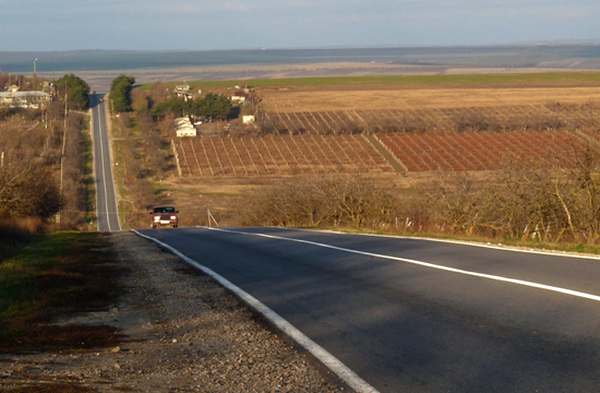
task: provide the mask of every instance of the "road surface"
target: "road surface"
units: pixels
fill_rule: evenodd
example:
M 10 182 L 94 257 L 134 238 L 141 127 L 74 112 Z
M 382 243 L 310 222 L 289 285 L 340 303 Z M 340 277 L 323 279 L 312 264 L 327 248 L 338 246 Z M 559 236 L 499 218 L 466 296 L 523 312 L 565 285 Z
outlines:
M 380 392 L 600 392 L 600 261 L 526 253 L 423 240 L 372 237 L 269 228 L 220 231 L 199 229 L 143 230 L 144 234 L 157 238 L 231 281 L 272 309 L 333 355 Z
M 95 175 L 97 220 L 98 231 L 103 232 L 121 231 L 113 174 L 109 137 L 108 133 L 106 113 L 104 104 L 101 100 L 103 95 L 94 95 L 90 97 L 91 102 L 93 122 L 93 143 Z

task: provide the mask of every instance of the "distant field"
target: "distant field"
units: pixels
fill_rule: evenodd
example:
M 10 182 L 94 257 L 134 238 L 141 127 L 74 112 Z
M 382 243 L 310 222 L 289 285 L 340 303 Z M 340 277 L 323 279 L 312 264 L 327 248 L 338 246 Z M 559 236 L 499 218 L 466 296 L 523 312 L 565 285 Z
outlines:
M 310 132 L 315 133 L 421 131 L 459 131 L 470 130 L 491 131 L 542 130 L 564 130 L 598 128 L 600 121 L 600 73 L 543 73 L 538 74 L 458 75 L 356 78 L 331 78 L 296 81 L 284 88 L 257 87 L 257 91 L 261 99 L 261 123 L 267 131 L 299 133 Z
M 600 87 L 600 72 L 592 71 L 567 71 L 545 72 L 534 71 L 515 73 L 510 72 L 494 73 L 487 73 L 483 72 L 473 73 L 431 74 L 418 74 L 343 76 L 291 77 L 250 78 L 207 80 L 199 80 L 188 82 L 193 89 L 231 89 L 236 85 L 251 86 L 261 91 L 274 90 L 294 91 L 322 89 L 328 90 L 401 89 L 463 88 L 508 88 L 537 87 Z M 155 82 L 140 85 L 142 90 L 149 91 L 155 86 Z M 182 82 L 160 82 L 166 88 L 172 88 Z
M 263 89 L 268 88 L 286 88 L 291 89 L 314 88 L 340 88 L 344 89 L 385 88 L 435 88 L 500 87 L 578 87 L 593 86 L 600 87 L 600 72 L 566 71 L 558 72 L 504 73 L 443 74 L 429 75 L 387 75 L 365 76 L 338 76 L 255 79 L 213 80 L 195 81 L 189 84 L 194 88 L 226 88 L 241 84 Z M 177 83 L 168 83 L 172 86 Z
M 573 88 L 538 88 L 468 89 L 434 89 L 370 90 L 364 89 L 348 91 L 325 90 L 311 91 L 272 91 L 261 93 L 264 100 L 264 110 L 268 112 L 310 112 L 360 110 L 395 109 L 409 110 L 414 109 L 460 108 L 531 105 L 553 103 L 575 104 L 588 103 L 600 103 L 600 87 L 577 87 Z

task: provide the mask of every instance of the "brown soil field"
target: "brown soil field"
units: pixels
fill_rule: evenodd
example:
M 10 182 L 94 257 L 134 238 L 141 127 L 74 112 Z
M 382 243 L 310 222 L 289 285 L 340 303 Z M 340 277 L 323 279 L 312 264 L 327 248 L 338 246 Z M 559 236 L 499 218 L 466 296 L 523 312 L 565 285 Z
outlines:
M 578 104 L 587 103 L 600 103 L 600 87 L 578 87 L 576 88 L 480 88 L 466 89 L 459 88 L 439 89 L 412 89 L 322 90 L 318 89 L 298 91 L 274 90 L 264 90 L 259 93 L 263 99 L 264 110 L 268 112 L 310 112 L 364 110 L 396 109 L 453 108 L 484 107 L 545 104 L 550 103 Z

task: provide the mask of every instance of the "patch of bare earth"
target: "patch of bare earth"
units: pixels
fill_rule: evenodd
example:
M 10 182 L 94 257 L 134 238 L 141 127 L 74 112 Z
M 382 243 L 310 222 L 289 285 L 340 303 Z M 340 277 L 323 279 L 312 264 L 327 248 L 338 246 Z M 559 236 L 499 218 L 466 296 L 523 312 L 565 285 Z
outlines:
M 0 354 L 0 391 L 9 392 L 253 392 L 336 392 L 344 390 L 335 379 L 305 354 L 298 351 L 260 322 L 235 298 L 207 277 L 193 270 L 171 255 L 161 251 L 152 244 L 129 233 L 111 234 L 111 240 L 120 266 L 126 266 L 129 272 L 119 277 L 126 289 L 118 301 L 107 311 L 76 315 L 59 323 L 70 325 L 111 326 L 120 332 L 122 340 L 107 347 L 84 348 L 80 346 L 27 354 Z

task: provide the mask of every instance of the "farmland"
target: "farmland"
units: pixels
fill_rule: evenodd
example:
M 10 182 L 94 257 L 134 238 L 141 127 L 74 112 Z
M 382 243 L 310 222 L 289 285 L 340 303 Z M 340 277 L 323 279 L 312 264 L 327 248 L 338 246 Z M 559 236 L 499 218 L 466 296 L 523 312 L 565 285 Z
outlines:
M 344 76 L 303 77 L 285 78 L 214 80 L 200 80 L 190 83 L 192 89 L 221 89 L 244 84 L 255 87 L 260 90 L 273 89 L 282 89 L 286 91 L 327 89 L 343 90 L 388 89 L 459 88 L 514 88 L 583 87 L 600 87 L 600 72 L 567 72 L 563 71 L 551 72 L 536 71 L 519 73 L 506 72 L 502 73 L 489 73 L 491 72 L 440 74 Z M 148 84 L 141 87 L 146 90 L 150 90 L 156 84 Z M 168 87 L 174 87 L 178 82 L 164 84 Z
M 576 162 L 578 154 L 584 151 L 589 144 L 584 137 L 568 132 L 529 131 L 494 133 L 444 133 L 440 134 L 430 133 L 416 135 L 408 133 L 389 133 L 376 136 L 405 166 L 409 172 L 443 171 L 474 171 L 497 170 L 510 165 L 545 165 L 559 167 L 572 167 Z
M 572 167 L 576 162 L 577 156 L 589 147 L 597 147 L 596 135 L 562 131 L 515 131 L 511 132 L 417 133 L 377 133 L 370 135 L 293 135 L 230 137 L 202 137 L 172 141 L 181 176 L 216 177 L 224 176 L 243 177 L 333 173 L 390 174 L 395 172 L 395 164 L 399 164 L 402 172 L 409 173 L 440 171 L 489 171 L 501 169 L 510 163 L 526 165 L 537 164 L 559 167 Z M 383 154 L 382 149 L 390 154 Z
M 238 210 L 251 195 L 283 182 L 306 181 L 310 183 L 319 178 L 332 175 L 367 177 L 378 183 L 412 195 L 416 186 L 431 184 L 445 172 L 462 172 L 479 182 L 497 178 L 506 168 L 572 168 L 578 165 L 587 151 L 600 152 L 600 73 L 546 73 L 534 74 L 404 76 L 284 79 L 245 81 L 199 81 L 190 83 L 191 88 L 228 95 L 235 91 L 234 85 L 250 86 L 258 99 L 256 128 L 237 131 L 233 129 L 201 134 L 192 138 L 176 138 L 169 129 L 169 118 L 151 124 L 145 103 L 165 101 L 172 86 L 168 83 L 138 87 L 134 92 L 134 108 L 142 108 L 127 116 L 133 119 L 136 138 L 130 141 L 149 141 L 160 135 L 164 154 L 169 156 L 169 168 L 147 167 L 153 161 L 165 163 L 164 158 L 153 160 L 150 155 L 138 154 L 146 170 L 162 174 L 159 179 L 140 189 L 157 202 L 174 203 L 185 211 L 184 224 L 202 223 L 209 207 L 222 223 L 239 224 Z M 120 157 L 121 170 L 134 164 Z M 127 129 L 126 121 L 122 118 L 120 128 Z M 146 131 L 149 138 L 139 139 Z M 119 138 L 118 147 L 127 138 Z
M 261 120 L 264 128 L 269 131 L 282 133 L 332 133 L 440 131 L 467 131 L 562 130 L 600 128 L 600 88 L 549 88 L 463 89 L 445 88 L 441 89 L 383 90 L 313 90 L 284 92 L 271 90 L 262 92 L 262 107 Z
M 183 175 L 212 176 L 250 176 L 361 172 L 366 173 L 379 173 L 394 172 L 393 168 L 365 137 L 354 135 L 326 136 L 322 135 L 308 135 L 304 136 L 228 137 L 203 137 L 179 140 L 176 145 L 178 161 Z
M 593 128 L 597 129 L 600 125 L 600 103 L 570 104 L 556 104 L 491 107 L 446 108 L 424 109 L 420 108 L 410 109 L 394 109 L 299 112 L 264 112 L 261 119 L 263 127 L 267 132 L 302 134 L 306 132 L 320 134 L 339 133 L 441 131 L 494 131 L 563 129 L 568 130 Z
M 264 98 L 265 111 L 287 112 L 298 111 L 313 112 L 333 110 L 368 110 L 400 108 L 409 109 L 426 109 L 512 106 L 519 106 L 557 102 L 563 103 L 600 102 L 600 87 L 576 87 L 574 88 L 500 88 L 496 89 L 480 88 L 395 89 L 319 90 L 284 91 L 278 90 L 268 91 L 263 94 Z

